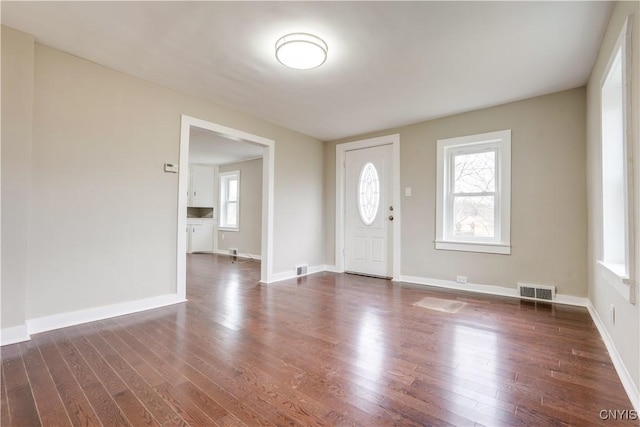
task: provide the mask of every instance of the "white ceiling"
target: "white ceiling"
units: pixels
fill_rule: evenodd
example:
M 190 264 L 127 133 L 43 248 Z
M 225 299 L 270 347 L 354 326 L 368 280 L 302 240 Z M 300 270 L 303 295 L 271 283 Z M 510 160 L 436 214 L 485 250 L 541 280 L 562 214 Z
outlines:
M 609 2 L 588 1 L 564 2 L 14 2 L 2 1 L 2 23 L 34 35 L 37 41 L 137 77 L 249 113 L 322 140 L 330 140 L 371 131 L 390 128 L 584 85 L 587 81 L 613 5 Z M 328 62 L 316 69 L 303 71 L 286 68 L 276 61 L 273 46 L 279 37 L 290 32 L 313 32 L 329 44 Z
M 263 147 L 241 140 L 204 129 L 195 127 L 191 127 L 190 131 L 189 146 L 189 163 L 207 164 L 218 165 L 238 162 L 245 160 L 258 158 L 263 156 Z

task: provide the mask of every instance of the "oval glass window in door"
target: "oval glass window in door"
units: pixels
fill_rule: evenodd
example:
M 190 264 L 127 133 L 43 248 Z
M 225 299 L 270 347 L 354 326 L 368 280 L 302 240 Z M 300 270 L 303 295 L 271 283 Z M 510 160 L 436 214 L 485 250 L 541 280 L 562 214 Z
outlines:
M 360 217 L 362 221 L 365 225 L 371 225 L 375 219 L 378 211 L 380 199 L 380 187 L 379 176 L 375 167 L 372 163 L 369 162 L 363 166 L 358 183 L 358 205 Z

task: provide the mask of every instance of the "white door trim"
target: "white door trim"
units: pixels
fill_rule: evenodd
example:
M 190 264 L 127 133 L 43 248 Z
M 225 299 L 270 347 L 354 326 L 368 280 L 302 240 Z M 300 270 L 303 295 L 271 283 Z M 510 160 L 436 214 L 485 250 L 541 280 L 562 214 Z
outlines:
M 345 155 L 347 151 L 384 145 L 392 145 L 392 159 L 393 169 L 392 184 L 394 215 L 393 227 L 392 260 L 392 277 L 394 281 L 399 281 L 400 277 L 401 255 L 401 210 L 400 187 L 400 138 L 399 134 L 385 136 L 351 142 L 336 145 L 336 216 L 335 239 L 335 256 L 336 270 L 344 273 L 344 255 L 345 243 L 344 239 L 345 229 L 345 201 L 344 197 L 345 191 Z
M 264 147 L 263 158 L 262 218 L 261 267 L 261 283 L 269 283 L 273 275 L 273 218 L 274 184 L 274 156 L 275 142 L 276 141 L 235 129 L 185 115 L 181 115 L 180 160 L 178 181 L 177 246 L 176 250 L 177 262 L 177 281 L 176 290 L 179 298 L 186 299 L 186 233 L 187 207 L 189 142 L 191 125 L 197 127 L 228 135 L 239 140 L 247 141 Z

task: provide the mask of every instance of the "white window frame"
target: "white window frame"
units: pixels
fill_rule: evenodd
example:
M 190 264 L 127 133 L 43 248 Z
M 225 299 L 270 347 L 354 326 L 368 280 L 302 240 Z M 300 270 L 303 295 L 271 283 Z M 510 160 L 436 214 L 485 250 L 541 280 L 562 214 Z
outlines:
M 511 189 L 511 129 L 494 132 L 437 140 L 437 168 L 436 223 L 436 232 L 435 249 L 446 250 L 503 254 L 511 254 L 510 227 Z M 476 153 L 484 151 L 496 151 L 496 184 L 494 196 L 495 206 L 494 238 L 478 237 L 461 237 L 453 235 L 453 157 L 462 153 Z
M 603 205 L 601 246 L 597 263 L 601 278 L 613 288 L 630 303 L 635 304 L 635 243 L 634 204 L 633 137 L 631 129 L 631 79 L 632 53 L 630 48 L 631 44 L 631 18 L 627 17 L 612 51 L 605 70 L 601 78 L 600 92 L 601 96 L 601 117 L 602 133 L 601 137 L 602 151 L 602 200 L 605 204 L 605 181 L 606 167 L 604 163 L 606 156 L 605 151 L 607 150 L 605 133 L 606 129 L 603 93 L 615 67 L 619 55 L 622 84 L 622 151 L 623 156 L 621 160 L 623 171 L 624 223 L 624 262 L 612 262 L 606 259 L 605 248 L 606 231 L 604 209 Z
M 240 171 L 238 170 L 223 172 L 219 173 L 220 199 L 219 220 L 219 230 L 226 231 L 239 231 L 240 227 L 240 201 L 241 197 L 240 184 Z M 227 215 L 227 205 L 230 203 L 236 203 L 236 226 L 229 225 L 226 215 Z M 228 201 L 228 189 L 229 181 L 235 180 L 237 180 L 237 201 Z

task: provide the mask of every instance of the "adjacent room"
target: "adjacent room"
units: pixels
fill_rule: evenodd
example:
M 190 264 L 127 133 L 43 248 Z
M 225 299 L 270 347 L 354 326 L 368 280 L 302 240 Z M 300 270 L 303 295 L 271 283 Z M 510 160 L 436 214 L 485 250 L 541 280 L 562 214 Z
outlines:
M 636 1 L 506 2 L 27 2 L 1 1 L 1 149 L 0 424 L 9 426 L 62 425 L 254 426 L 259 425 L 457 425 L 638 425 L 640 405 L 640 311 L 638 301 L 640 169 L 636 167 L 640 144 L 640 3 Z

